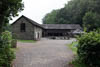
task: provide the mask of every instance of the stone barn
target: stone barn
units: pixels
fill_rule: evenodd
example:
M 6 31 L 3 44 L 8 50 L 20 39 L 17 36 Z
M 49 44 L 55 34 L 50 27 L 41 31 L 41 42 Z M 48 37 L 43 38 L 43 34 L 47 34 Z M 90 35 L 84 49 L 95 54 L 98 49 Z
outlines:
M 24 16 L 22 16 L 11 25 L 12 27 L 12 32 L 15 36 L 16 34 L 17 39 L 26 40 L 39 40 L 42 36 L 42 31 L 43 27 L 39 24 L 32 20 Z
M 82 29 L 80 25 L 76 24 L 39 24 L 36 22 L 24 16 L 22 16 L 14 22 L 11 26 L 12 26 L 12 31 L 13 35 L 16 35 L 17 39 L 26 40 L 39 40 L 43 37 L 51 37 L 49 38 L 56 37 L 61 37 L 65 38 L 68 37 L 66 38 L 71 37 L 75 34 L 72 33 L 76 30 L 81 30 L 82 32 Z

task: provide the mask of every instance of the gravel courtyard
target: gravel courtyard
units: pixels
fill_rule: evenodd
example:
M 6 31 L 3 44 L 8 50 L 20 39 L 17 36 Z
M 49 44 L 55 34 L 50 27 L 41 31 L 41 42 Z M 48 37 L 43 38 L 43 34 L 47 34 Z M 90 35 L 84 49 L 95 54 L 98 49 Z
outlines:
M 13 63 L 13 67 L 69 67 L 68 64 L 68 62 L 72 59 L 73 55 L 72 51 L 65 45 L 68 44 L 72 42 L 74 40 L 48 40 L 44 39 L 35 43 L 24 43 L 18 42 L 18 48 L 16 52 L 16 58 Z

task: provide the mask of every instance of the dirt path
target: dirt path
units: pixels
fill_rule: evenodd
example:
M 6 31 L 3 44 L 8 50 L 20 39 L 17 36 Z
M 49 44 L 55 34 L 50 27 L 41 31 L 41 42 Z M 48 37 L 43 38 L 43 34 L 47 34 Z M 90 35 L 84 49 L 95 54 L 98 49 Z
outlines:
M 14 67 L 70 67 L 66 64 L 72 59 L 73 54 L 72 51 L 65 45 L 70 43 L 74 40 L 42 40 L 40 41 L 39 41 L 35 43 L 22 43 L 18 42 L 18 48 L 16 56 L 16 59 L 14 61 Z

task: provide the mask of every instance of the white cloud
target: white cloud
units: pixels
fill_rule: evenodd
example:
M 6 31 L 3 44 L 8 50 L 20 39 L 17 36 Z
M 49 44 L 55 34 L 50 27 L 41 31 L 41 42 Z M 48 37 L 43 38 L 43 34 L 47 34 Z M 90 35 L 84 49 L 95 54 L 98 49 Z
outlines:
M 19 12 L 19 16 L 24 15 L 39 23 L 42 23 L 42 19 L 46 14 L 50 12 L 54 9 L 58 9 L 64 7 L 64 5 L 70 0 L 23 0 L 25 6 L 24 11 L 23 10 L 20 14 Z M 11 21 L 11 22 L 15 21 L 18 17 L 16 19 L 15 17 L 13 21 Z

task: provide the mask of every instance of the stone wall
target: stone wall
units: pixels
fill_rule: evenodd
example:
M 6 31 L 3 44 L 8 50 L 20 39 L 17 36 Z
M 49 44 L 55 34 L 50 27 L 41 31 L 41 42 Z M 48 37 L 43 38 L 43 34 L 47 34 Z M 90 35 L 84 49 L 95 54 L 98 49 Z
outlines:
M 23 17 L 21 18 L 12 25 L 12 33 L 17 36 L 17 39 L 26 40 L 36 40 L 40 38 L 41 38 L 42 30 L 42 29 L 36 26 L 29 22 L 24 18 Z M 20 27 L 21 23 L 25 23 L 26 27 L 26 31 L 25 32 L 21 32 Z M 35 32 L 39 32 L 40 34 L 39 33 L 39 38 L 36 38 L 37 33 Z

